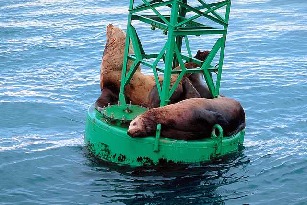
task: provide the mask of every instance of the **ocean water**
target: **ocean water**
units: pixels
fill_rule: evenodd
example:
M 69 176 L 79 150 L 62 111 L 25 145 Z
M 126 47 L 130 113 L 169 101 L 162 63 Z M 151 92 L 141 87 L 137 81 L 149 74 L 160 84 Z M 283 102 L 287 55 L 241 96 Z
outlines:
M 106 25 L 111 23 L 124 29 L 126 25 L 128 1 L 94 0 L 75 1 L 71 0 L 1 0 L 0 5 L 0 196 L 0 204 L 234 204 L 257 204 L 302 205 L 307 204 L 307 54 L 307 2 L 303 0 L 233 0 L 226 46 L 224 67 L 221 88 L 221 94 L 238 99 L 246 110 L 247 126 L 243 151 L 233 156 L 207 164 L 165 168 L 147 169 L 134 169 L 101 163 L 90 157 L 84 147 L 83 139 L 87 109 L 99 95 L 99 73 L 101 58 L 106 40 L 105 35 Z M 148 39 L 149 44 L 155 45 L 154 39 Z

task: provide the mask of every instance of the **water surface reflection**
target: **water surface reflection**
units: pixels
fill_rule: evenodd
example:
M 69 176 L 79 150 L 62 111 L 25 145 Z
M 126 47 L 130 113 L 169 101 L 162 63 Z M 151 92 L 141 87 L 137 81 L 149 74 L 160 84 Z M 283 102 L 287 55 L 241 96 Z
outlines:
M 195 165 L 176 165 L 138 168 L 132 168 L 125 166 L 119 166 L 100 161 L 89 156 L 87 157 L 90 161 L 89 165 L 95 170 L 96 174 L 95 185 L 100 187 L 102 199 L 105 203 L 106 200 L 111 203 L 116 203 L 121 202 L 124 204 L 203 204 L 207 203 L 218 204 L 224 204 L 225 200 L 240 198 L 248 194 L 226 187 L 234 183 L 247 181 L 248 176 L 245 169 L 251 161 L 241 152 L 212 162 Z

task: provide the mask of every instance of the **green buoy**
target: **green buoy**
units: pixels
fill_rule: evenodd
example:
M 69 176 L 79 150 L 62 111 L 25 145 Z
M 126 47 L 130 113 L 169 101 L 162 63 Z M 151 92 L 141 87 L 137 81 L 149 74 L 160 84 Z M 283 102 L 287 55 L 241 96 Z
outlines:
M 160 99 L 160 107 L 168 104 L 172 95 L 185 75 L 191 73 L 201 73 L 213 97 L 218 97 L 219 93 L 223 62 L 225 45 L 230 10 L 231 0 L 225 0 L 214 3 L 207 3 L 203 0 L 191 2 L 187 0 L 156 0 L 150 1 L 144 0 L 137 6 L 134 0 L 130 0 L 125 48 L 118 105 L 111 105 L 97 110 L 93 105 L 89 108 L 86 122 L 85 141 L 88 148 L 93 155 L 105 161 L 132 166 L 154 165 L 167 162 L 182 163 L 195 163 L 206 162 L 238 151 L 244 140 L 244 129 L 233 136 L 224 136 L 221 126 L 215 125 L 212 131 L 211 138 L 189 141 L 171 139 L 160 137 L 161 125 L 158 123 L 156 135 L 143 138 L 132 138 L 127 135 L 127 129 L 130 122 L 137 116 L 145 112 L 148 109 L 137 105 L 126 104 L 125 88 L 140 64 L 152 69 Z M 140 22 L 150 27 L 155 33 L 160 29 L 166 38 L 165 44 L 159 53 L 146 53 L 137 31 L 135 22 Z M 207 58 L 203 61 L 192 57 L 189 36 L 214 36 L 215 41 Z M 185 68 L 185 62 L 192 62 L 196 64 L 196 68 L 189 69 Z M 171 75 L 177 75 L 176 81 L 171 85 Z M 164 15 L 159 11 L 169 9 L 169 15 Z M 134 54 L 129 53 L 130 43 L 134 49 Z M 163 84 L 159 83 L 159 76 L 163 76 Z M 210 25 L 200 23 L 204 18 Z M 214 59 L 218 59 L 216 65 L 212 65 Z M 128 69 L 128 60 L 132 62 Z
M 125 165 L 136 167 L 137 166 L 148 166 L 160 164 L 175 163 L 195 163 L 206 162 L 231 153 L 237 152 L 239 147 L 243 145 L 244 135 L 244 130 L 232 136 L 226 137 L 219 131 L 220 128 L 216 127 L 214 131 L 211 138 L 192 141 L 177 140 L 160 137 L 159 141 L 159 149 L 155 150 L 155 143 L 156 139 L 153 135 L 145 138 L 132 138 L 127 135 L 127 128 L 121 119 L 115 120 L 113 117 L 113 122 L 110 122 L 109 119 L 104 117 L 103 111 L 97 111 L 93 104 L 88 111 L 85 134 L 85 141 L 90 152 L 96 157 L 105 161 Z

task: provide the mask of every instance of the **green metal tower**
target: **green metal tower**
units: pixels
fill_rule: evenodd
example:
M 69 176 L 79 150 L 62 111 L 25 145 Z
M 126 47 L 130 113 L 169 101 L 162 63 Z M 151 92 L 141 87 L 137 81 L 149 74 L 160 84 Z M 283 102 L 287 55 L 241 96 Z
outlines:
M 125 106 L 124 88 L 129 82 L 132 76 L 140 64 L 151 68 L 154 75 L 160 98 L 160 106 L 167 105 L 171 96 L 186 73 L 203 73 L 205 80 L 212 95 L 216 98 L 219 94 L 220 83 L 224 56 L 224 51 L 230 10 L 231 0 L 225 0 L 213 3 L 207 3 L 203 0 L 199 0 L 190 2 L 187 0 L 154 0 L 150 1 L 146 0 L 142 0 L 138 6 L 134 0 L 130 0 L 127 29 L 126 45 L 125 50 L 120 93 L 120 103 Z M 136 27 L 139 24 L 134 22 L 141 22 L 147 24 L 154 30 L 159 28 L 166 36 L 165 43 L 162 49 L 159 53 L 146 53 L 142 43 L 138 35 Z M 216 39 L 212 47 L 208 56 L 205 61 L 201 61 L 192 57 L 189 39 L 190 36 L 205 36 L 214 36 Z M 185 62 L 195 62 L 200 67 L 192 69 L 187 69 L 184 65 Z M 179 74 L 177 80 L 171 88 L 170 86 L 170 79 L 172 74 Z M 158 79 L 159 71 L 163 76 L 163 83 L 161 87 Z M 133 46 L 134 50 L 134 54 L 128 54 L 130 42 Z M 218 63 L 212 66 L 212 60 L 218 56 Z M 131 67 L 127 68 L 128 60 L 134 61 Z M 185 43 L 185 55 L 182 51 L 183 43 Z M 173 68 L 179 65 L 180 69 Z

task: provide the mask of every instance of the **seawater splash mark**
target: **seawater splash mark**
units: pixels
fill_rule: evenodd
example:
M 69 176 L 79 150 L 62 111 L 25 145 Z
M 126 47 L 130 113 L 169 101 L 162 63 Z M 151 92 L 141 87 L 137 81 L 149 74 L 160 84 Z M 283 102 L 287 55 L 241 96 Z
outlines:
M 70 135 L 77 135 L 77 137 L 71 138 L 64 138 L 63 140 L 63 134 L 59 135 L 59 134 L 43 136 L 36 135 L 16 136 L 15 136 L 11 138 L 1 138 L 0 141 L 0 152 L 19 150 L 21 150 L 27 153 L 39 152 L 62 147 L 71 146 L 79 146 L 83 145 L 83 136 L 79 136 L 79 134 L 75 133 L 70 133 L 65 135 L 65 136 Z

